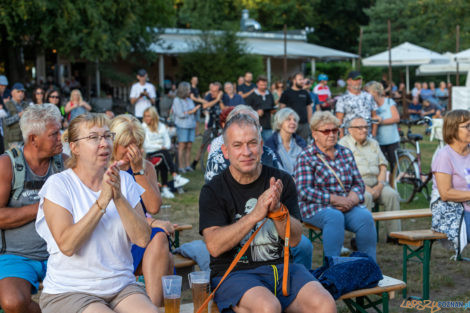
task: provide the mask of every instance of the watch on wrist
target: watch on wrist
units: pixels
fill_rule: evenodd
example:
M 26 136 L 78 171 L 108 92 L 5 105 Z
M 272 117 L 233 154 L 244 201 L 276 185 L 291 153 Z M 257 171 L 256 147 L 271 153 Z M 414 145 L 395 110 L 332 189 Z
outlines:
M 138 172 L 133 172 L 133 175 L 136 176 L 140 175 L 144 175 L 144 169 L 143 169 Z

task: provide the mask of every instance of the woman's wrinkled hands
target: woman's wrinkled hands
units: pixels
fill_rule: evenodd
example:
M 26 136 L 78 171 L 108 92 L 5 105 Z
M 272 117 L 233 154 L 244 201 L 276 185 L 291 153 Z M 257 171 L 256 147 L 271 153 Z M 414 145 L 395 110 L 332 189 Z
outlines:
M 106 191 L 106 196 L 109 197 L 109 193 L 111 193 L 111 199 L 116 200 L 122 197 L 121 188 L 120 170 L 119 168 L 123 162 L 121 161 L 114 161 L 111 165 L 106 171 L 104 175 L 104 180 L 105 184 L 103 184 L 102 193 Z

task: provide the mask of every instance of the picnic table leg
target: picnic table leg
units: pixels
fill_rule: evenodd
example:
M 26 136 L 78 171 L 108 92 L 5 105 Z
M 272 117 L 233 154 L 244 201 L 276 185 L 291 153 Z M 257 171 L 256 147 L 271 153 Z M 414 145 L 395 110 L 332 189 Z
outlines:
M 389 293 L 387 292 L 383 292 L 382 295 L 382 313 L 388 313 L 389 311 Z
M 407 285 L 407 262 L 408 258 L 407 251 L 407 244 L 403 245 L 403 280 Z M 406 298 L 407 296 L 407 287 L 405 287 L 402 292 L 403 296 L 403 298 Z
M 429 286 L 430 266 L 431 246 L 431 241 L 429 240 L 425 240 L 424 243 L 423 267 L 423 300 L 428 300 L 429 298 Z
M 178 248 L 180 243 L 179 240 L 179 232 L 177 229 L 175 232 L 175 237 L 174 244 L 175 248 Z

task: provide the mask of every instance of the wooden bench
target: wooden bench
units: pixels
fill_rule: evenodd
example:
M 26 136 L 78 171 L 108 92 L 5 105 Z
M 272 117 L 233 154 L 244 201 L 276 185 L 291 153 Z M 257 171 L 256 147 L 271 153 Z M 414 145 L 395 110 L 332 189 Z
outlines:
M 407 283 L 407 264 L 410 259 L 416 258 L 418 263 L 422 263 L 423 269 L 423 281 L 422 300 L 429 300 L 429 286 L 430 264 L 432 244 L 437 240 L 448 238 L 445 234 L 437 232 L 428 229 L 426 230 L 419 230 L 395 232 L 389 233 L 390 237 L 398 239 L 399 244 L 403 244 L 403 281 Z M 407 290 L 406 287 L 403 291 L 403 298 L 407 298 Z
M 346 304 L 350 311 L 354 313 L 357 312 L 366 313 L 368 308 L 374 308 L 377 312 L 388 313 L 389 311 L 389 300 L 395 298 L 395 292 L 406 288 L 406 283 L 397 279 L 384 275 L 382 280 L 379 282 L 377 287 L 353 291 L 342 296 L 337 300 L 342 300 Z M 374 300 L 369 296 L 379 296 L 379 299 Z M 382 303 L 382 311 L 378 306 Z
M 354 313 L 357 312 L 366 313 L 368 308 L 374 308 L 377 312 L 388 313 L 389 311 L 389 300 L 395 298 L 395 292 L 400 290 L 406 288 L 406 284 L 402 281 L 385 275 L 384 278 L 379 282 L 377 287 L 357 290 L 346 294 L 340 297 L 338 301 L 342 300 L 346 304 L 350 311 Z M 180 313 L 193 313 L 193 303 L 187 303 L 180 306 Z M 219 312 L 212 307 L 211 307 L 210 312 Z M 160 312 L 164 312 L 164 308 L 160 308 Z M 380 310 L 380 303 L 382 306 L 382 310 Z M 371 296 L 376 298 L 372 300 Z
M 431 209 L 414 209 L 412 210 L 389 211 L 373 212 L 372 215 L 373 218 L 376 223 L 377 238 L 378 240 L 379 226 L 379 222 L 382 221 L 392 220 L 399 219 L 406 219 L 417 218 L 432 217 Z M 322 241 L 322 229 L 310 224 L 304 222 L 303 224 L 309 231 L 309 238 L 312 243 L 317 240 Z

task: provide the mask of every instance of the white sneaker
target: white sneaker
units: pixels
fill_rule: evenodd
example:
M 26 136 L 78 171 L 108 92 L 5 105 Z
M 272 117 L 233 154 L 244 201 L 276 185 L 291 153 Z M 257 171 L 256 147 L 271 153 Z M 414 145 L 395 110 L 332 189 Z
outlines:
M 186 178 L 181 176 L 182 175 L 176 175 L 174 178 L 174 187 L 177 188 L 181 187 L 187 184 L 190 180 Z
M 161 196 L 164 198 L 171 199 L 175 198 L 175 195 L 170 191 L 168 187 L 162 187 Z

